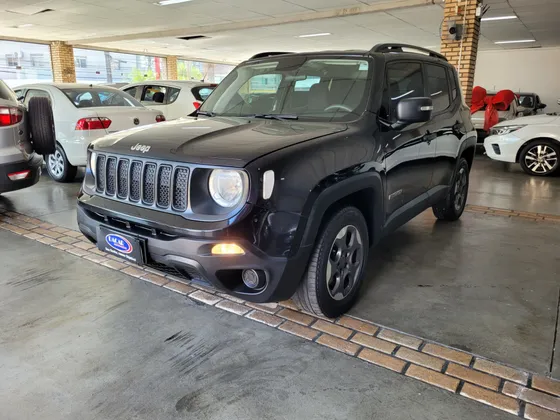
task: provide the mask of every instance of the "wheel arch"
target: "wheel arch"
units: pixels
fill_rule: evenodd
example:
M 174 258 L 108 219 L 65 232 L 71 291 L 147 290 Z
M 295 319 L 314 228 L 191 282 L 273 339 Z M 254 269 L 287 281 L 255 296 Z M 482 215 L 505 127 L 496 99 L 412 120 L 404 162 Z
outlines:
M 517 152 L 515 161 L 516 163 L 520 163 L 520 159 L 521 153 L 526 146 L 535 141 L 542 140 L 554 142 L 558 143 L 560 146 L 560 140 L 552 137 L 544 136 L 539 136 L 541 137 L 536 137 L 526 141 L 520 146 Z
M 322 189 L 320 185 L 329 184 L 324 181 L 315 188 L 316 197 L 310 205 L 306 206 L 303 215 L 307 217 L 308 222 L 303 235 L 302 246 L 312 246 L 324 224 L 333 213 L 345 206 L 354 206 L 361 211 L 368 227 L 368 233 L 370 245 L 374 244 L 379 239 L 381 232 L 383 209 L 383 189 L 380 175 L 376 172 L 368 172 L 355 175 L 332 184 Z M 336 177 L 333 174 L 330 178 Z

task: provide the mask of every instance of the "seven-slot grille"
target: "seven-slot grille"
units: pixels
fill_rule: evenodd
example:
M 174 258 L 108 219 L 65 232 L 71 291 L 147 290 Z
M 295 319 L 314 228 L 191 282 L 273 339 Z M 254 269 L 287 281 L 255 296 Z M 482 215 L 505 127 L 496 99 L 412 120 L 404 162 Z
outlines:
M 187 211 L 188 199 L 189 168 L 176 166 L 166 163 L 160 163 L 152 161 L 141 161 L 134 158 L 121 157 L 98 154 L 96 165 L 96 189 L 98 194 L 145 207 L 155 207 L 181 213 Z

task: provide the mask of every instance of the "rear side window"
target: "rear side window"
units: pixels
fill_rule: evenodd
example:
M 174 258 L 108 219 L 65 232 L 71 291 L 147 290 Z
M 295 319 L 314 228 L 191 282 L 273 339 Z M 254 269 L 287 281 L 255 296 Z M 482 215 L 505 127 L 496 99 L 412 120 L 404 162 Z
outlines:
M 135 98 L 136 98 L 137 93 L 139 88 L 138 86 L 134 86 L 126 89 L 123 91 L 125 92 Z
M 214 87 L 200 86 L 198 87 L 192 88 L 191 91 L 196 100 L 199 101 L 204 102 L 214 89 Z
M 167 98 L 168 88 L 164 86 L 148 85 L 144 89 L 141 100 L 144 103 L 148 103 L 151 105 L 162 105 L 167 103 Z
M 4 100 L 17 101 L 17 98 L 13 91 L 1 80 L 0 81 L 0 99 Z
M 450 106 L 450 96 L 449 85 L 447 77 L 447 72 L 445 67 L 425 63 L 427 83 L 427 96 L 431 98 L 433 102 L 434 113 L 440 112 L 446 109 Z
M 111 106 L 128 107 L 141 107 L 142 105 L 137 101 L 129 96 L 118 90 L 97 88 L 66 88 L 61 89 L 71 102 L 78 108 L 105 107 Z
M 396 112 L 398 103 L 403 99 L 407 98 L 422 97 L 425 95 L 424 90 L 424 81 L 421 63 L 411 62 L 399 62 L 401 61 L 387 64 L 386 77 L 386 84 L 383 97 L 383 103 L 379 113 L 381 117 L 390 121 L 396 121 Z

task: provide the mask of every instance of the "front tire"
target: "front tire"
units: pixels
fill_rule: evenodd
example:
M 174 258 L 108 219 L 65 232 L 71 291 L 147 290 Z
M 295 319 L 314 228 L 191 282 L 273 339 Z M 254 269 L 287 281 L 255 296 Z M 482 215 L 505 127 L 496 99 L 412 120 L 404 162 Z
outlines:
M 58 182 L 69 182 L 73 181 L 77 173 L 77 167 L 70 164 L 62 147 L 57 144 L 54 153 L 45 156 L 47 171 L 52 179 Z
M 353 305 L 358 295 L 368 257 L 369 241 L 367 225 L 361 212 L 356 207 L 348 206 L 337 211 L 327 222 L 320 233 L 303 279 L 293 299 L 295 303 L 305 311 L 313 314 L 330 318 L 336 318 L 349 310 Z
M 465 209 L 469 186 L 469 173 L 470 169 L 467 160 L 464 158 L 460 158 L 459 162 L 454 175 L 452 183 L 445 198 L 436 205 L 432 207 L 433 212 L 437 219 L 447 221 L 455 221 L 459 219 L 463 213 Z
M 527 174 L 534 176 L 549 176 L 559 171 L 560 167 L 559 159 L 560 157 L 560 143 L 544 139 L 532 141 L 521 150 L 519 161 L 522 168 Z

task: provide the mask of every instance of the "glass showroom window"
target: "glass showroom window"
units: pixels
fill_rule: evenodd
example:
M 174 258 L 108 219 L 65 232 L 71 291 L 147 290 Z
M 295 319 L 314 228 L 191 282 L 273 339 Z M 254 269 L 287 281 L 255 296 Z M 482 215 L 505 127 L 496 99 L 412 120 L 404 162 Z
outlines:
M 18 42 L 0 40 L 0 79 L 4 80 L 11 88 L 25 83 L 50 82 L 53 80 L 50 54 L 50 49 L 49 45 Z
M 140 55 L 103 51 L 82 49 L 74 48 L 74 57 L 77 82 L 82 83 L 110 83 L 121 84 L 149 80 L 157 80 L 166 79 L 166 59 L 162 57 Z
M 223 64 L 203 62 L 183 60 L 178 60 L 178 76 L 179 80 L 185 80 L 202 81 L 210 83 L 219 83 L 232 71 L 235 66 Z

